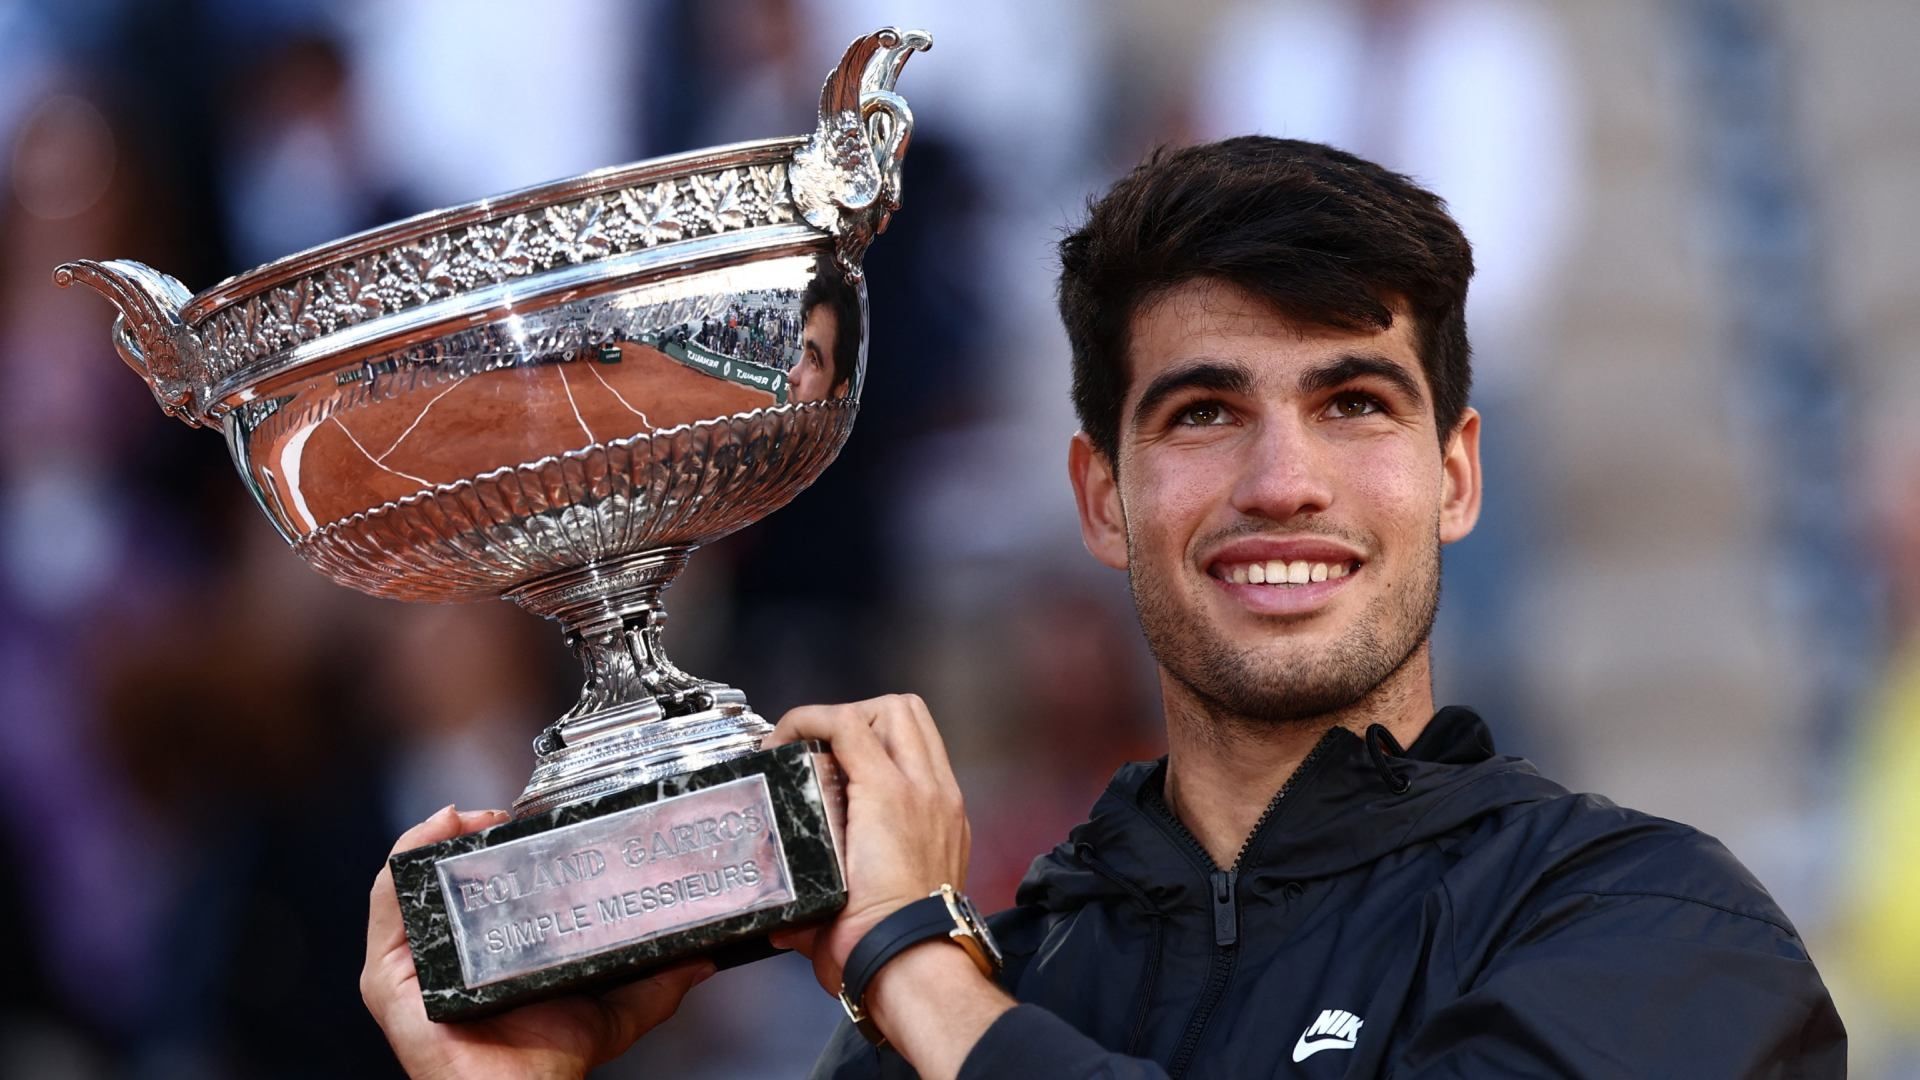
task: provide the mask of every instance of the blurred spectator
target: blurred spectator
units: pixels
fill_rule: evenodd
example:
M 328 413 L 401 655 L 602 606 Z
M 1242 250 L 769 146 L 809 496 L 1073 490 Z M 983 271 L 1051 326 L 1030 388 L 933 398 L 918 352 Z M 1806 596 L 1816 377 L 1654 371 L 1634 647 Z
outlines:
M 334 39 L 318 34 L 304 34 L 262 51 L 235 79 L 225 98 L 231 105 L 223 167 L 228 187 L 225 209 L 236 261 L 247 266 L 262 263 L 356 232 L 393 215 L 365 161 L 366 137 L 357 124 L 347 59 Z
M 1888 1076 L 1920 1076 L 1920 906 L 1913 901 L 1920 893 L 1920 763 L 1920 447 L 1909 431 L 1883 444 L 1878 462 L 1879 544 L 1889 583 L 1894 651 L 1859 734 L 1853 766 L 1852 821 L 1841 924 L 1844 951 L 1840 994 L 1852 1020 L 1865 1023 L 1855 1064 Z
M 638 128 L 646 110 L 642 73 L 686 44 L 659 39 L 650 29 L 660 4 L 632 4 L 611 0 L 563 0 L 536 8 L 508 0 L 412 0 L 403 4 L 360 2 L 346 5 L 343 19 L 354 80 L 353 93 L 368 168 L 419 210 L 461 203 L 640 157 Z
M 124 465 L 141 453 L 152 400 L 96 332 L 103 312 L 96 298 L 53 292 L 48 277 L 52 265 L 80 251 L 118 250 L 162 262 L 168 247 L 166 193 L 104 98 L 75 73 L 50 62 L 25 102 L 14 104 L 0 184 L 0 397 L 0 741 L 0 829 L 11 849 L 31 856 L 0 869 L 0 887 L 27 909 L 23 971 L 41 973 L 43 1014 L 93 1034 L 101 1046 L 123 1046 L 152 992 L 157 921 L 167 874 L 157 831 L 128 796 L 126 779 L 102 743 L 96 694 L 103 664 L 88 648 L 96 622 L 115 609 L 137 609 L 154 595 L 147 583 L 172 575 L 164 524 L 149 529 L 136 517 Z
M 230 576 L 192 583 L 168 599 L 166 620 L 194 611 L 193 633 L 132 618 L 107 621 L 97 643 L 109 755 L 132 781 L 148 820 L 165 836 L 166 872 L 147 875 L 143 893 L 161 908 L 150 942 L 151 967 L 138 982 L 150 995 L 131 1014 L 129 1059 L 156 1075 L 327 1076 L 361 1072 L 383 1061 L 380 1034 L 342 988 L 355 985 L 365 920 L 344 898 L 380 863 L 392 831 L 376 786 L 386 738 L 368 727 L 364 680 L 367 642 L 342 616 L 345 594 L 286 559 L 276 536 L 248 520 L 247 541 Z M 290 1045 L 304 1045 L 297 1060 L 286 1056 Z M 313 1030 L 331 1033 L 315 1044 Z
M 1013 592 L 990 626 L 997 639 L 987 669 L 972 673 L 994 685 L 985 702 L 994 720 L 961 714 L 951 748 L 968 772 L 972 794 L 969 805 L 976 845 L 969 889 L 984 909 L 1011 907 L 1016 889 L 1035 857 L 1056 845 L 1082 820 L 1119 765 L 1165 753 L 1156 689 L 1129 612 L 1113 590 L 1088 588 L 1085 579 L 1033 580 Z M 1130 668 L 1143 676 L 1130 678 L 1119 672 Z M 1112 677 L 1087 677 L 1099 671 L 1113 671 Z

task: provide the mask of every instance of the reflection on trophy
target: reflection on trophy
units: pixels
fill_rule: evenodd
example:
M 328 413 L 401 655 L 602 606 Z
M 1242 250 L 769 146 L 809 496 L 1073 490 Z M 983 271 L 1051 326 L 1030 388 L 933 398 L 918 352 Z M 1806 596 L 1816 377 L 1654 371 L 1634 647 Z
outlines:
M 605 170 L 410 219 L 278 260 L 192 296 L 178 281 L 139 263 L 78 261 L 57 268 L 56 283 L 85 282 L 119 306 L 113 341 L 171 416 L 222 430 L 244 484 L 295 551 L 331 579 L 381 597 L 441 602 L 500 596 L 561 624 L 586 673 L 579 702 L 536 739 L 537 766 L 508 823 L 392 858 L 426 1008 L 436 1021 L 476 1016 L 535 998 L 614 982 L 695 952 L 732 964 L 769 954 L 768 931 L 825 917 L 846 901 L 837 837 L 842 804 L 833 761 L 816 744 L 758 750 L 771 727 L 736 689 L 682 672 L 662 652 L 663 594 L 693 550 L 781 507 L 831 463 L 850 431 L 865 374 L 866 322 L 860 258 L 896 208 L 913 117 L 894 83 L 927 34 L 888 28 L 854 42 L 825 84 L 814 134 L 707 150 Z

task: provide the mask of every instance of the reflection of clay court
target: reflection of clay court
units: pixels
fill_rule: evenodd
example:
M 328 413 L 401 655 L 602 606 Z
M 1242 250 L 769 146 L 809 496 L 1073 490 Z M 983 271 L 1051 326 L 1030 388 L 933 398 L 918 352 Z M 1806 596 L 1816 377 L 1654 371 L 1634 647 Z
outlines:
M 569 362 L 510 368 L 399 393 L 325 419 L 302 440 L 300 427 L 280 437 L 280 445 L 261 459 L 276 471 L 272 485 L 297 526 L 310 529 L 439 484 L 451 483 L 498 468 L 654 430 L 774 405 L 773 394 L 698 372 L 647 346 L 629 343 L 618 347 L 618 362 L 607 363 L 598 351 L 585 352 Z M 298 497 L 288 490 L 291 477 L 298 477 Z

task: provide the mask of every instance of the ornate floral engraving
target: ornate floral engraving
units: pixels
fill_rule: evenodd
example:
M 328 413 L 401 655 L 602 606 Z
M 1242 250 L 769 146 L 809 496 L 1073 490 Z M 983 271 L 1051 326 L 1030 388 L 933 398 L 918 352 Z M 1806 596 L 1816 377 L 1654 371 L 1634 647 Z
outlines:
M 313 282 L 306 278 L 294 283 L 292 287 L 277 291 L 272 298 L 272 312 L 274 319 L 289 331 L 296 342 L 309 340 L 319 335 L 321 331 L 319 311 L 313 304 Z
M 428 237 L 417 243 L 402 247 L 393 252 L 389 260 L 391 287 L 395 289 L 393 307 L 409 306 L 410 301 L 426 301 L 450 294 L 456 289 L 456 282 L 451 272 L 452 246 L 450 238 L 443 234 Z
M 742 228 L 748 220 L 748 211 L 741 198 L 742 176 L 738 171 L 692 177 L 692 191 L 696 205 L 696 217 L 714 231 Z
M 631 188 L 621 192 L 620 200 L 628 215 L 630 242 L 645 248 L 681 239 L 684 233 L 676 186 L 670 181 L 663 181 L 646 188 Z
M 765 165 L 749 169 L 755 199 L 765 210 L 770 223 L 780 224 L 794 220 L 796 211 L 788 185 L 788 170 L 785 166 Z
M 278 344 L 277 328 L 260 299 L 256 298 L 244 305 L 240 313 L 240 337 L 246 348 L 257 353 L 271 352 Z
M 324 274 L 322 280 L 328 296 L 332 302 L 332 313 L 337 325 L 350 325 L 364 318 L 372 317 L 380 313 L 381 305 L 377 295 L 378 274 L 370 258 L 339 265 Z
M 516 215 L 495 225 L 475 226 L 466 233 L 466 252 L 480 269 L 480 276 L 489 282 L 495 283 L 530 273 L 537 269 L 537 261 L 530 243 L 533 228 L 525 215 Z
M 647 183 L 431 235 L 396 249 L 328 267 L 215 312 L 200 327 L 210 380 L 217 381 L 281 351 L 344 328 L 475 289 L 539 273 L 555 267 L 591 262 L 629 252 L 707 235 L 790 222 L 797 218 L 784 165 L 776 163 L 733 167 Z
M 603 257 L 613 249 L 614 239 L 608 232 L 609 217 L 604 199 L 592 198 L 583 202 L 552 207 L 546 212 L 547 222 L 554 234 L 556 250 L 570 263 L 588 262 Z

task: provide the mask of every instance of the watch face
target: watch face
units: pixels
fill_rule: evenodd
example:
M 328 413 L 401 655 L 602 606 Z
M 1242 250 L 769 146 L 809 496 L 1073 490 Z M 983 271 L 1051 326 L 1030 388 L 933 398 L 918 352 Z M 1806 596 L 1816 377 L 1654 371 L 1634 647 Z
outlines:
M 998 970 L 1002 962 L 1002 954 L 986 922 L 981 916 L 971 899 L 963 894 L 956 894 L 957 907 L 961 916 L 975 940 L 979 943 L 990 958 L 994 968 Z

